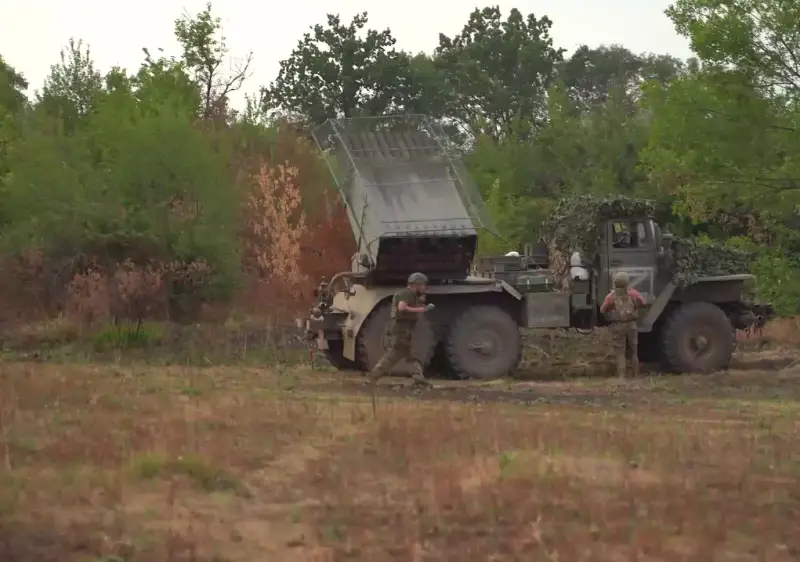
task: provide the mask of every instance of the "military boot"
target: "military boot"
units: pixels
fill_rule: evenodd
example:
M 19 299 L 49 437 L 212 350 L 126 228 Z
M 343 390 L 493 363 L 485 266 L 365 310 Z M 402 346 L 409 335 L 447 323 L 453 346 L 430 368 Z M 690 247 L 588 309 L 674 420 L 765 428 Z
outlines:
M 413 381 L 412 386 L 415 388 L 431 388 L 432 384 L 423 375 L 415 374 L 411 376 Z

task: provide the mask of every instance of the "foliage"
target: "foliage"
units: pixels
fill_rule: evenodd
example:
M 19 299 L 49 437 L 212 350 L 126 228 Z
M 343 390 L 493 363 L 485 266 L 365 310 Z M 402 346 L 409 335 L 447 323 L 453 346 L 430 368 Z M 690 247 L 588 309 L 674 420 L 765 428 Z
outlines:
M 757 86 L 773 93 L 796 95 L 800 82 L 800 72 L 797 55 L 800 51 L 800 35 L 797 30 L 797 23 L 800 19 L 800 4 L 793 0 L 774 2 L 766 0 L 678 0 L 666 11 L 679 32 L 690 39 L 692 47 L 701 59 L 716 68 L 734 68 L 753 78 Z
M 50 74 L 46 79 L 41 92 L 37 94 L 37 105 L 48 115 L 59 118 L 66 134 L 70 134 L 78 125 L 81 119 L 87 117 L 95 107 L 103 93 L 103 78 L 99 71 L 95 68 L 89 47 L 84 45 L 82 41 L 70 38 L 68 46 L 60 52 L 60 62 L 51 66 Z
M 650 116 L 649 140 L 641 153 L 642 166 L 659 192 L 672 198 L 675 215 L 716 227 L 722 240 L 731 236 L 753 242 L 756 253 L 753 269 L 769 277 L 758 282 L 762 296 L 783 301 L 782 295 L 799 293 L 794 227 L 800 202 L 797 123 L 800 117 L 797 104 L 800 44 L 795 25 L 800 6 L 796 1 L 769 3 L 758 0 L 678 0 L 667 12 L 679 32 L 689 39 L 702 65 L 667 85 L 648 84 L 643 106 Z M 790 278 L 779 285 L 772 280 Z
M 318 23 L 299 41 L 289 58 L 281 62 L 279 75 L 269 87 L 262 90 L 265 109 L 276 109 L 291 115 L 298 115 L 317 125 L 330 118 L 402 112 L 415 87 L 411 71 L 411 57 L 394 49 L 396 41 L 389 30 L 365 29 L 368 19 L 365 12 L 355 16 L 349 24 L 344 24 L 338 15 L 328 14 L 326 27 Z
M 175 21 L 175 35 L 182 47 L 185 64 L 194 74 L 195 83 L 199 86 L 203 100 L 203 117 L 210 118 L 215 111 L 226 110 L 229 95 L 242 87 L 247 77 L 252 58 L 252 53 L 248 54 L 243 61 L 235 65 L 228 76 L 220 69 L 228 52 L 225 36 L 221 36 L 221 20 L 212 16 L 210 2 L 203 11 L 194 16 L 186 14 Z
M 24 108 L 27 102 L 24 92 L 28 87 L 28 83 L 25 79 L 23 75 L 18 72 L 11 66 L 0 55 L 0 117 L 19 112 Z
M 563 49 L 554 48 L 550 32 L 552 22 L 545 16 L 538 19 L 533 13 L 525 16 L 514 7 L 504 21 L 498 6 L 474 10 L 460 33 L 451 38 L 440 33 L 439 44 L 435 52 L 435 62 L 441 72 L 449 102 L 443 116 L 460 121 L 475 135 L 485 133 L 496 139 L 510 131 L 515 121 L 520 120 L 536 125 L 543 123 L 547 117 L 541 110 L 557 64 L 562 60 Z
M 666 88 L 654 87 L 648 91 L 647 106 L 653 113 L 649 144 L 642 154 L 642 159 L 657 189 L 663 193 L 677 195 L 676 212 L 696 220 L 721 220 L 734 229 L 753 220 L 764 227 L 774 226 L 775 221 L 792 215 L 798 203 L 800 194 L 794 178 L 800 175 L 797 151 L 800 147 L 794 127 L 795 115 L 780 103 L 760 95 L 747 76 L 731 71 L 703 71 L 676 82 Z
M 597 48 L 591 48 L 586 45 L 580 45 L 571 56 L 560 65 L 559 75 L 571 97 L 581 109 L 588 110 L 607 102 L 612 92 L 622 92 L 631 99 L 638 99 L 643 82 L 651 80 L 664 84 L 673 80 L 684 71 L 684 62 L 668 55 L 641 54 L 637 55 L 621 45 L 601 46 Z
M 786 313 L 794 312 L 800 289 L 800 173 L 798 135 L 798 0 L 770 4 L 761 0 L 677 0 L 666 13 L 692 44 L 698 59 L 682 61 L 666 54 L 632 52 L 623 45 L 580 46 L 568 56 L 550 37 L 550 18 L 490 6 L 473 10 L 459 33 L 441 36 L 431 53 L 409 53 L 398 48 L 391 29 L 371 29 L 365 12 L 346 22 L 334 13 L 304 34 L 282 62 L 277 77 L 239 112 L 229 108 L 231 93 L 246 88 L 251 66 L 249 54 L 233 65 L 221 23 L 209 6 L 173 20 L 179 50 L 175 56 L 145 49 L 141 66 L 132 73 L 116 67 L 101 73 L 83 41 L 71 38 L 39 92 L 28 101 L 24 76 L 0 57 L 0 287 L 4 316 L 65 314 L 82 326 L 108 321 L 140 322 L 148 317 L 196 320 L 201 310 L 229 311 L 245 302 L 249 311 L 300 310 L 319 279 L 348 268 L 354 241 L 339 194 L 332 189 L 328 168 L 310 138 L 309 127 L 330 118 L 424 112 L 455 136 L 467 168 L 484 197 L 499 237 L 481 233 L 479 252 L 496 253 L 517 249 L 543 235 L 564 268 L 573 249 L 594 253 L 597 223 L 610 213 L 654 217 L 683 236 L 673 247 L 676 282 L 687 283 L 702 271 L 742 273 L 745 261 L 759 277 L 759 292 Z M 748 255 L 726 250 L 722 246 L 745 250 Z
M 306 284 L 305 274 L 300 270 L 301 245 L 303 235 L 306 230 L 306 217 L 301 208 L 301 199 L 297 182 L 298 170 L 286 164 L 281 165 L 276 169 L 271 169 L 262 164 L 259 174 L 254 178 L 254 189 L 248 200 L 247 224 L 251 234 L 246 245 L 245 267 L 258 278 L 270 280 L 280 285 L 283 300 L 294 301 L 303 296 L 301 292 Z

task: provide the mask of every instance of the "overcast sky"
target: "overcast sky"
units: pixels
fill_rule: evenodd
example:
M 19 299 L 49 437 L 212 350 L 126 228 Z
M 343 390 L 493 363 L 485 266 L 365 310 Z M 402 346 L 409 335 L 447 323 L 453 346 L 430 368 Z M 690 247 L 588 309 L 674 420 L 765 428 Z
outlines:
M 583 43 L 593 46 L 615 43 L 621 44 L 636 52 L 668 53 L 684 58 L 691 54 L 686 40 L 677 35 L 664 12 L 670 0 L 530 0 L 490 2 L 483 4 L 452 0 L 411 0 L 377 2 L 360 0 L 294 0 L 271 2 L 254 2 L 250 0 L 217 0 L 212 9 L 221 19 L 232 57 L 242 56 L 251 50 L 254 55 L 253 75 L 243 90 L 252 92 L 273 80 L 278 70 L 278 62 L 287 57 L 300 37 L 311 25 L 323 22 L 327 12 L 338 13 L 347 21 L 357 12 L 368 11 L 370 27 L 382 29 L 390 26 L 400 48 L 414 52 L 431 52 L 436 46 L 440 32 L 452 35 L 460 31 L 475 6 L 499 4 L 505 16 L 512 7 L 537 16 L 547 15 L 553 22 L 552 34 L 557 46 L 571 50 Z M 58 60 L 59 51 L 71 37 L 83 39 L 91 48 L 97 66 L 102 72 L 116 64 L 133 72 L 142 62 L 142 47 L 163 48 L 167 54 L 179 54 L 173 34 L 174 19 L 186 11 L 195 13 L 203 9 L 206 0 L 140 0 L 136 2 L 117 2 L 106 0 L 0 0 L 0 52 L 7 62 L 23 73 L 31 85 L 29 93 L 41 87 L 51 65 Z M 237 107 L 243 97 L 232 100 Z

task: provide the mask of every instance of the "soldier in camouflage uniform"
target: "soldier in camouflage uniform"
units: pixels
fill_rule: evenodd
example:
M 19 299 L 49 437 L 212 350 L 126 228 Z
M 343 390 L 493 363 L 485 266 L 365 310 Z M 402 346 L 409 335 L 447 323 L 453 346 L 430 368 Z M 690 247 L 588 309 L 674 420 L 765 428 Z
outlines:
M 645 301 L 641 294 L 634 288 L 629 288 L 629 278 L 626 272 L 617 272 L 614 276 L 614 288 L 605 298 L 600 308 L 600 312 L 609 314 L 612 323 L 611 328 L 619 378 L 624 378 L 626 373 L 626 359 L 629 361 L 633 376 L 638 376 L 639 367 L 638 358 L 638 335 L 637 328 L 638 312 L 641 307 L 645 306 Z
M 391 338 L 391 345 L 375 366 L 370 374 L 371 381 L 374 385 L 381 377 L 388 375 L 391 369 L 403 359 L 412 365 L 412 378 L 416 386 L 430 386 L 429 382 L 424 377 L 422 363 L 411 355 L 412 336 L 418 319 L 421 314 L 434 308 L 433 304 L 424 304 L 427 278 L 423 273 L 412 273 L 408 279 L 408 286 L 393 297 L 391 305 L 391 318 L 389 328 L 389 334 Z

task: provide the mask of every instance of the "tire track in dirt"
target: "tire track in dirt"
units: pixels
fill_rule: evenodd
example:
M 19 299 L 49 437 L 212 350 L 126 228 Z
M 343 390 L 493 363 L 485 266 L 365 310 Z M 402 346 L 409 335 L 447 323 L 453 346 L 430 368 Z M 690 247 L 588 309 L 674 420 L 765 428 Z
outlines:
M 494 381 L 460 381 L 432 379 L 433 387 L 428 389 L 415 389 L 408 380 L 397 376 L 383 381 L 375 388 L 375 397 L 383 399 L 441 401 L 478 404 L 487 403 L 502 403 L 526 405 L 579 405 L 593 407 L 616 407 L 645 406 L 655 400 L 662 400 L 677 395 L 693 398 L 709 398 L 730 392 L 736 393 L 751 386 L 756 389 L 767 390 L 787 385 L 797 386 L 784 375 L 799 363 L 792 357 L 768 352 L 752 353 L 738 354 L 728 371 L 706 375 L 677 375 L 648 371 L 638 378 L 621 381 L 615 377 L 599 374 L 595 376 L 554 380 L 499 379 Z M 340 379 L 314 385 L 317 390 L 339 394 L 372 397 L 372 388 L 361 373 L 342 373 Z

